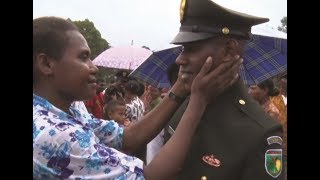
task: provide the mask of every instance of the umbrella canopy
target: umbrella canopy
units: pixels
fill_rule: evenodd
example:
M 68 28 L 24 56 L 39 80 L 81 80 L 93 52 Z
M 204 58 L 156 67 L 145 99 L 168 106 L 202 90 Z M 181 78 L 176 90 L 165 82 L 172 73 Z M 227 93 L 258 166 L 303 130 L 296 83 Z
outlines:
M 258 84 L 277 75 L 287 72 L 287 39 L 274 38 L 265 36 L 253 35 L 252 40 L 248 44 L 245 51 L 243 58 L 244 59 L 243 64 L 240 68 L 240 76 L 244 81 L 246 85 Z
M 131 46 L 120 46 L 118 47 L 112 47 L 106 50 L 99 55 L 93 60 L 93 64 L 97 66 L 101 66 L 104 67 L 122 69 L 133 70 L 135 69 L 145 60 L 153 53 L 149 50 L 141 47 Z
M 267 30 L 271 32 L 263 31 L 264 35 L 260 35 L 254 34 L 251 40 L 247 44 L 243 58 L 244 58 L 243 66 L 240 67 L 240 76 L 243 80 L 245 84 L 249 85 L 253 84 L 257 84 L 265 80 L 287 71 L 287 40 L 283 38 L 270 37 L 265 35 L 275 36 L 275 34 L 270 34 L 275 30 Z M 136 69 L 130 74 L 132 76 L 142 80 L 156 87 L 171 87 L 167 76 L 167 70 L 170 65 L 174 63 L 176 59 L 181 52 L 183 47 L 179 46 L 177 47 L 171 48 L 155 52 L 148 58 Z M 276 33 L 276 36 L 279 37 L 280 33 Z M 257 33 L 254 30 L 253 33 Z
M 163 88 L 170 87 L 170 83 L 167 74 L 167 70 L 170 66 L 171 64 L 175 63 L 175 61 L 178 56 L 181 52 L 182 50 L 182 46 L 177 46 L 179 47 L 175 47 L 155 52 L 136 69 L 129 75 L 135 77 L 152 85 L 155 87 L 159 88 Z

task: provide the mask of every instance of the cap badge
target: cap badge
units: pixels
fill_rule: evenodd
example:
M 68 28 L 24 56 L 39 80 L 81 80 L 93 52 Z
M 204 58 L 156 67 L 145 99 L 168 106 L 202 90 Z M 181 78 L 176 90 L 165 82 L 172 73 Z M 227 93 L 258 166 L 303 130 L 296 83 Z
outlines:
M 184 16 L 184 13 L 186 5 L 186 0 L 181 0 L 180 7 L 180 21 L 182 21 Z
M 227 33 L 228 35 L 230 31 L 229 28 L 225 27 L 222 29 L 222 33 L 227 35 Z
M 207 155 L 203 156 L 202 159 L 203 161 L 211 166 L 215 167 L 219 167 L 221 164 L 220 160 L 219 160 L 212 155 L 214 154 L 209 155 L 211 156 Z

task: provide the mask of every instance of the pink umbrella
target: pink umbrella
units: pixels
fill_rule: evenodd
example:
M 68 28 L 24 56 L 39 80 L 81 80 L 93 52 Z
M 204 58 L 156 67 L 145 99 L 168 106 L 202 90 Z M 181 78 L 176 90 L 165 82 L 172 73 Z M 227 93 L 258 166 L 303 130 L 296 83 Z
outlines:
M 104 67 L 122 69 L 133 70 L 135 69 L 145 60 L 153 53 L 149 50 L 141 47 L 131 46 L 120 46 L 118 47 L 110 47 L 112 48 L 106 50 L 99 55 L 93 60 L 93 64 L 97 66 L 101 66 Z

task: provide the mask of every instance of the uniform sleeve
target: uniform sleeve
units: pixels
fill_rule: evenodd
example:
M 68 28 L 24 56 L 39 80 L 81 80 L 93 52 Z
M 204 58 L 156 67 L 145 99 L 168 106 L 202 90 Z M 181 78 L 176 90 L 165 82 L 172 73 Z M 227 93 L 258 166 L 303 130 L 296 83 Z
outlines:
M 282 145 L 283 147 L 282 136 L 282 129 L 280 125 L 267 131 L 263 137 L 260 144 L 253 151 L 248 154 L 248 158 L 245 164 L 242 177 L 242 180 L 283 180 L 284 176 L 283 171 L 283 150 Z

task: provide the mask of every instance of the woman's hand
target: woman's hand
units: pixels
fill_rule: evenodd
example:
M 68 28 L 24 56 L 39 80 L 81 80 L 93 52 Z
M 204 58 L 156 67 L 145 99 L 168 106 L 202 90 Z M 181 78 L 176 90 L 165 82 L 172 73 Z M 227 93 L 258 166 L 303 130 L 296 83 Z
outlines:
M 205 62 L 200 71 L 195 78 L 192 83 L 191 88 L 191 98 L 199 98 L 207 104 L 211 102 L 213 98 L 214 98 L 237 80 L 239 76 L 238 72 L 241 65 L 243 61 L 239 55 L 232 57 L 228 54 L 221 62 L 220 64 L 214 64 L 212 57 L 208 57 Z M 213 70 L 212 67 L 216 67 Z

